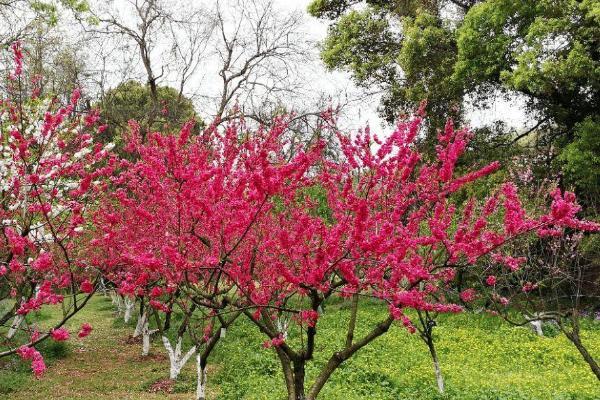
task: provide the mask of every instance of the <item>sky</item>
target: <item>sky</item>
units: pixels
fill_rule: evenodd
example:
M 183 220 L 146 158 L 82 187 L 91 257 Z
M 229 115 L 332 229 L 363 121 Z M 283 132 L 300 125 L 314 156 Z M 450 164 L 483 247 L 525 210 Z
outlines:
M 306 103 L 310 103 L 311 99 L 325 94 L 330 96 L 333 104 L 340 102 L 345 104 L 340 121 L 340 127 L 347 130 L 356 130 L 368 125 L 381 136 L 386 136 L 394 129 L 380 119 L 377 110 L 380 98 L 376 95 L 365 96 L 365 90 L 354 85 L 350 74 L 338 71 L 327 71 L 319 58 L 318 45 L 327 35 L 328 22 L 311 17 L 306 11 L 307 7 L 311 0 L 273 0 L 276 8 L 284 12 L 297 11 L 303 15 L 303 39 L 315 43 L 311 56 L 295 65 L 299 79 L 304 80 L 306 91 L 300 96 L 305 98 Z M 499 120 L 518 130 L 526 129 L 528 125 L 524 111 L 523 102 L 516 99 L 506 99 L 498 95 L 497 101 L 492 101 L 486 109 L 476 109 L 467 105 L 467 119 L 472 127 L 476 128 Z M 207 57 L 192 80 L 186 94 L 194 99 L 201 114 L 215 104 L 214 97 L 219 93 L 220 78 L 216 73 L 219 69 L 218 59 Z M 136 59 L 137 51 L 134 46 L 120 51 L 114 61 L 116 65 L 121 65 L 124 61 Z M 214 0 L 165 0 L 170 7 L 190 1 L 195 7 L 214 6 Z M 113 1 L 97 0 L 97 4 L 102 7 L 111 4 L 121 11 L 118 0 Z M 162 60 L 159 56 L 156 60 L 156 65 L 169 67 L 168 61 Z M 144 80 L 144 73 L 138 62 L 136 69 L 140 80 Z M 163 79 L 163 83 L 175 85 L 174 81 L 169 81 L 168 71 Z M 222 0 L 223 7 L 232 7 L 233 2 Z M 70 33 L 78 40 L 77 33 L 69 27 L 65 27 Z M 96 50 L 92 48 L 89 53 L 93 57 Z M 123 78 L 115 77 L 114 82 L 120 82 Z M 231 8 L 230 14 L 234 15 L 236 11 Z
M 364 98 L 360 94 L 361 90 L 355 86 L 349 73 L 328 71 L 323 64 L 318 61 L 318 49 L 315 49 L 315 57 L 317 60 L 317 65 L 313 67 L 317 69 L 318 73 L 314 75 L 319 77 L 318 86 L 333 93 L 340 90 L 344 90 L 361 97 L 361 100 L 346 107 L 348 108 L 344 114 L 342 123 L 349 129 L 360 129 L 366 125 L 389 132 L 392 128 L 387 125 L 379 116 L 377 112 L 379 101 L 379 96 L 371 96 Z M 310 40 L 319 43 L 326 37 L 328 28 L 328 21 L 320 20 L 309 15 L 306 10 L 312 0 L 274 0 L 274 3 L 283 10 L 298 11 L 305 14 L 306 32 Z

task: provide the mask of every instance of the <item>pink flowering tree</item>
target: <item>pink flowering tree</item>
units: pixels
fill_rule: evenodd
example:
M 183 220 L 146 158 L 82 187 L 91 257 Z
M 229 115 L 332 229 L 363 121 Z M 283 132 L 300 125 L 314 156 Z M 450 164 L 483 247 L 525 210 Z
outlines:
M 196 351 L 198 370 L 198 399 L 205 396 L 207 364 L 209 356 L 228 328 L 241 313 L 236 304 L 240 296 L 225 264 L 250 261 L 257 245 L 251 227 L 271 210 L 274 197 L 283 191 L 293 191 L 299 188 L 306 172 L 319 155 L 318 149 L 310 153 L 299 151 L 291 159 L 283 158 L 281 152 L 285 145 L 286 120 L 280 119 L 271 128 L 251 131 L 240 121 L 218 130 L 213 125 L 197 136 L 190 136 L 193 124 L 186 124 L 177 135 L 155 133 L 148 135 L 146 142 L 141 142 L 138 124 L 131 123 L 126 150 L 132 152 L 134 161 L 122 161 L 122 173 L 112 181 L 116 189 L 95 215 L 97 230 L 92 248 L 95 253 L 95 264 L 104 266 L 106 277 L 114 282 L 121 293 L 144 298 L 147 303 L 147 317 L 160 332 L 171 363 L 170 375 L 174 380 L 185 363 Z M 174 308 L 184 316 L 176 330 L 175 342 L 171 342 L 165 320 Z M 194 344 L 190 349 L 182 350 L 182 339 L 185 332 Z
M 137 154 L 133 162 L 123 161 L 123 173 L 112 182 L 118 188 L 96 216 L 97 233 L 92 247 L 97 253 L 94 265 L 105 265 L 105 273 L 123 292 L 146 297 L 157 329 L 165 336 L 161 315 L 170 313 L 175 304 L 185 316 L 184 325 L 197 345 L 198 375 L 198 398 L 205 398 L 207 352 L 199 352 L 202 344 L 210 354 L 226 325 L 242 312 L 265 334 L 265 346 L 273 349 L 281 362 L 289 400 L 315 399 L 333 372 L 348 358 L 389 330 L 395 320 L 412 332 L 417 330 L 407 310 L 431 313 L 461 312 L 462 306 L 444 294 L 454 281 L 457 270 L 491 260 L 511 266 L 519 260 L 502 251 L 507 244 L 524 235 L 562 234 L 563 229 L 595 230 L 597 225 L 574 218 L 575 205 L 572 196 L 555 193 L 549 213 L 534 218 L 527 216 L 511 183 L 485 199 L 472 199 L 459 211 L 453 195 L 469 184 L 498 170 L 497 162 L 461 176 L 455 176 L 455 165 L 469 142 L 468 130 L 455 130 L 450 122 L 440 134 L 436 160 L 426 162 L 413 144 L 422 124 L 421 116 L 399 123 L 394 133 L 383 142 L 367 130 L 352 139 L 336 131 L 342 157 L 333 161 L 323 155 L 324 145 L 318 141 L 289 157 L 285 136 L 286 118 L 279 119 L 270 129 L 249 130 L 243 123 L 233 123 L 220 132 L 211 126 L 198 136 L 190 137 L 190 126 L 185 126 L 178 135 L 150 134 L 147 143 L 141 143 L 137 126 L 133 123 L 127 148 Z M 319 317 L 326 303 L 336 296 L 351 299 L 351 316 L 340 348 L 331 355 L 310 386 L 306 387 L 305 368 L 319 348 L 317 338 Z M 373 298 L 389 309 L 389 315 L 358 338 L 360 296 Z M 474 288 L 466 288 L 460 292 L 460 303 L 472 302 L 478 295 Z M 167 350 L 173 347 L 168 338 L 162 338 Z
M 516 260 L 502 251 L 506 244 L 524 235 L 562 234 L 564 229 L 595 230 L 597 225 L 576 219 L 574 200 L 570 194 L 555 193 L 549 213 L 536 218 L 528 217 L 522 207 L 513 184 L 506 183 L 499 192 L 484 199 L 471 199 L 459 214 L 453 195 L 465 186 L 499 169 L 498 162 L 460 176 L 454 174 L 456 163 L 468 144 L 470 133 L 466 130 L 455 130 L 450 122 L 439 136 L 435 160 L 426 162 L 413 143 L 422 125 L 422 117 L 399 123 L 394 133 L 382 141 L 367 130 L 353 138 L 338 134 L 339 145 L 344 156 L 338 163 L 319 158 L 304 172 L 301 187 L 285 186 L 272 197 L 265 197 L 259 213 L 250 213 L 249 252 L 241 259 L 231 255 L 221 256 L 219 265 L 236 284 L 239 298 L 238 305 L 266 336 L 266 346 L 273 348 L 281 362 L 289 400 L 315 399 L 331 375 L 343 362 L 384 333 L 397 321 L 414 333 L 416 328 L 407 311 L 453 313 L 462 311 L 461 305 L 450 301 L 443 293 L 459 269 L 490 259 L 511 265 Z M 339 349 L 332 353 L 311 384 L 306 387 L 305 368 L 319 348 L 317 337 L 320 311 L 333 296 L 351 297 L 351 316 Z M 355 336 L 360 304 L 357 298 L 365 296 L 378 300 L 389 309 L 389 315 L 359 337 Z M 311 187 L 324 192 L 326 216 L 319 212 L 320 206 L 310 192 Z M 297 326 L 297 340 L 288 340 L 289 331 L 277 322 L 284 318 Z M 460 296 L 463 301 L 473 301 L 476 291 L 466 288 Z M 258 182 L 266 187 L 276 174 L 268 174 Z M 275 155 L 272 164 L 274 169 L 278 159 Z
M 598 240 L 598 235 L 590 234 L 598 231 L 598 225 L 579 221 L 575 216 L 580 210 L 573 193 L 562 193 L 553 183 L 545 182 L 540 185 L 530 179 L 529 174 L 516 178 L 520 181 L 520 187 L 527 199 L 526 205 L 535 210 L 545 203 L 552 203 L 549 217 L 562 221 L 561 226 L 541 230 L 536 237 L 514 240 L 506 247 L 507 253 L 496 253 L 485 263 L 469 271 L 469 276 L 480 283 L 478 303 L 484 302 L 492 313 L 501 315 L 509 323 L 520 326 L 528 325 L 540 336 L 544 335 L 544 325 L 549 323 L 557 327 L 577 349 L 596 377 L 600 380 L 600 366 L 580 336 L 580 327 L 586 316 L 593 315 L 598 309 L 597 255 L 594 251 L 594 240 Z M 513 187 L 503 189 L 514 191 Z
M 69 103 L 62 106 L 53 98 L 37 98 L 35 92 L 29 96 L 25 94 L 23 78 L 23 53 L 19 42 L 12 45 L 16 67 L 7 80 L 8 94 L 0 100 L 0 185 L 1 197 L 0 218 L 2 222 L 0 240 L 0 300 L 9 305 L 0 315 L 0 324 L 8 328 L 6 341 L 1 344 L 0 357 L 17 353 L 25 359 L 31 360 L 35 375 L 41 375 L 45 368 L 42 357 L 34 346 L 47 338 L 59 341 L 69 339 L 69 333 L 63 325 L 87 303 L 95 290 L 98 272 L 90 268 L 81 255 L 87 241 L 88 215 L 98 194 L 104 191 L 103 177 L 111 173 L 112 165 L 108 149 L 94 142 L 94 136 L 99 130 L 96 113 L 84 114 L 78 108 L 79 92 L 73 93 Z M 63 316 L 49 328 L 35 322 L 35 312 L 44 306 L 62 304 Z M 88 335 L 92 327 L 85 325 L 79 333 L 80 338 Z

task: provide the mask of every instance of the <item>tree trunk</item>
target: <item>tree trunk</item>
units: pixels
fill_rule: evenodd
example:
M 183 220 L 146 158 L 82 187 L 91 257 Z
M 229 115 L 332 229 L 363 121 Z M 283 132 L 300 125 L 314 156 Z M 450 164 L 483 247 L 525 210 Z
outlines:
M 593 373 L 594 373 L 598 380 L 600 380 L 600 367 L 596 361 L 593 357 L 588 351 L 581 341 L 578 332 L 574 332 L 570 333 L 566 332 L 565 333 L 568 338 L 575 346 L 591 369 Z
M 296 396 L 295 397 L 294 380 L 294 376 L 291 365 L 291 361 L 285 352 L 279 348 L 275 348 L 275 351 L 279 359 L 281 364 L 287 391 L 288 395 L 288 400 L 295 400 Z
M 545 313 L 536 312 L 531 316 L 525 315 L 525 319 L 529 322 L 531 329 L 539 336 L 544 336 L 543 330 L 543 326 L 545 317 Z
M 528 322 L 530 324 L 533 331 L 539 336 L 544 336 L 543 330 L 542 328 L 543 322 L 540 320 L 532 320 Z
M 137 324 L 133 334 L 134 339 L 135 338 L 141 335 L 142 333 L 147 320 L 147 313 L 145 310 L 138 318 Z
M 172 312 L 171 310 L 167 312 L 165 316 L 165 321 L 163 329 L 164 331 L 168 331 L 170 328 Z
M 176 345 L 174 350 L 169 340 L 166 336 L 162 336 L 163 344 L 168 353 L 170 362 L 170 379 L 175 380 L 177 379 L 182 369 L 191 357 L 196 351 L 196 346 L 193 346 L 186 354 L 182 356 L 182 337 L 180 336 L 178 337 Z
M 18 314 L 14 316 L 14 318 L 12 323 L 6 335 L 7 339 L 12 339 L 14 336 L 18 331 L 23 324 L 25 320 L 25 319 L 24 315 Z
M 434 343 L 432 338 L 427 339 L 427 344 L 431 355 L 434 368 L 437 386 L 439 392 L 443 394 L 445 390 L 444 380 L 441 369 Z
M 124 301 L 125 305 L 124 322 L 127 323 L 131 320 L 133 310 L 135 305 L 135 301 L 130 299 L 131 298 L 126 297 Z
M 142 350 L 142 356 L 147 356 L 149 353 L 150 347 L 150 343 L 151 335 L 159 330 L 156 329 L 152 330 L 149 329 L 149 323 L 147 319 L 146 318 L 142 331 L 142 341 L 143 345 Z
M 293 363 L 293 372 L 294 388 L 295 400 L 306 400 L 304 385 L 305 377 L 305 361 L 301 360 Z
M 5 317 L 7 321 L 14 314 L 13 322 L 12 322 L 6 335 L 6 339 L 12 339 L 17 332 L 24 323 L 25 321 L 25 316 L 21 314 L 15 314 L 18 309 L 23 304 L 28 300 L 24 297 L 22 297 L 20 302 L 16 302 L 12 310 L 14 311 L 9 311 Z
M 202 359 L 200 352 L 198 352 L 197 357 L 197 383 L 196 400 L 206 400 L 207 371 L 206 366 L 206 361 Z
M 149 354 L 150 346 L 150 334 L 147 328 L 146 327 L 143 331 L 143 341 L 142 352 L 142 356 L 146 356 Z

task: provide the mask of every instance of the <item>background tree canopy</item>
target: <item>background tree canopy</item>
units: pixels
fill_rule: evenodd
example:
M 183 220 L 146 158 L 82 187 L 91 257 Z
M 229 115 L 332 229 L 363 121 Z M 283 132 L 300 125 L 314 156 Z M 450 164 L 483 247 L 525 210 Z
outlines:
M 600 65 L 599 61 L 600 5 L 599 0 L 529 0 L 523 1 L 501 0 L 391 0 L 313 0 L 308 11 L 314 16 L 332 21 L 328 35 L 322 46 L 322 59 L 329 68 L 350 71 L 358 83 L 364 86 L 380 85 L 385 91 L 381 112 L 391 122 L 400 114 L 412 110 L 423 98 L 428 100 L 429 114 L 440 119 L 461 116 L 456 106 L 460 106 L 467 96 L 480 105 L 499 91 L 508 95 L 517 93 L 526 97 L 529 110 L 539 121 L 536 138 L 541 144 L 556 143 L 562 147 L 579 136 L 576 132 L 584 120 L 588 129 L 599 109 Z
M 151 126 L 147 126 L 147 130 L 153 131 L 177 129 L 186 122 L 193 119 L 197 121 L 196 131 L 202 128 L 203 123 L 197 114 L 192 101 L 179 93 L 176 89 L 166 86 L 159 86 L 157 90 L 160 109 L 155 113 L 159 116 L 150 122 L 149 118 L 153 111 L 154 103 L 148 85 L 144 85 L 134 80 L 130 80 L 120 84 L 113 89 L 109 90 L 99 104 L 102 120 L 108 127 L 104 133 L 106 140 L 114 142 L 119 149 L 122 145 L 122 134 L 128 127 L 128 122 L 133 119 L 143 126 L 151 122 Z

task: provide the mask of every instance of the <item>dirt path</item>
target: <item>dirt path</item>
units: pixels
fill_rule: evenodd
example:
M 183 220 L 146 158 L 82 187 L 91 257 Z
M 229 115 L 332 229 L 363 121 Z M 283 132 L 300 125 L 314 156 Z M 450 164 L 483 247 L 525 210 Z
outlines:
M 60 399 L 193 399 L 192 385 L 187 385 L 184 393 L 168 394 L 164 392 L 152 393 L 152 384 L 168 376 L 168 361 L 158 340 L 154 343 L 149 357 L 140 357 L 141 345 L 127 340 L 132 331 L 131 327 L 116 324 L 110 299 L 98 296 L 79 314 L 70 322 L 71 332 L 75 332 L 82 322 L 89 322 L 93 327 L 92 335 L 83 340 L 71 340 L 69 344 L 71 351 L 65 358 L 57 361 L 50 365 L 42 380 L 32 383 L 7 396 L 12 400 Z M 193 379 L 192 365 L 188 365 L 186 372 L 188 382 Z

